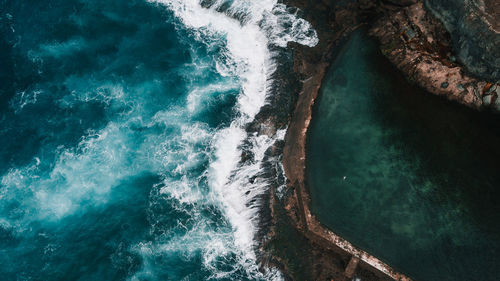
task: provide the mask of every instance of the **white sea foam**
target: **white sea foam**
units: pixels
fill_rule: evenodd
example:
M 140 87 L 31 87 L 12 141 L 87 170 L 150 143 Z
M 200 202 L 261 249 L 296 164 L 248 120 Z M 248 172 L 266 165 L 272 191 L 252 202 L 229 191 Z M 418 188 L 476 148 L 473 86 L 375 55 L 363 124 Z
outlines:
M 196 113 L 206 107 L 206 104 L 210 99 L 213 94 L 218 94 L 230 91 L 237 91 L 238 87 L 236 83 L 230 83 L 226 81 L 222 81 L 224 82 L 214 83 L 197 87 L 195 87 L 190 91 L 187 97 L 187 108 L 190 113 Z
M 29 104 L 35 104 L 37 101 L 39 96 L 44 94 L 44 90 L 35 90 L 31 91 L 23 91 L 16 93 L 14 97 L 10 102 L 10 107 L 14 109 L 15 113 L 20 113 L 25 106 Z
M 258 207 L 256 198 L 266 190 L 267 182 L 260 176 L 265 151 L 278 139 L 284 139 L 284 129 L 272 137 L 264 135 L 247 135 L 244 125 L 251 121 L 265 103 L 272 82 L 271 76 L 275 70 L 274 55 L 270 50 L 270 46 L 286 47 L 288 42 L 293 41 L 309 46 L 314 46 L 319 41 L 310 24 L 288 11 L 285 5 L 278 4 L 276 0 L 263 0 L 259 1 L 237 0 L 230 2 L 231 6 L 222 13 L 220 8 L 225 1 L 214 1 L 210 8 L 203 8 L 197 0 L 157 0 L 151 1 L 166 5 L 184 25 L 192 31 L 194 38 L 209 45 L 214 40 L 225 40 L 225 48 L 217 59 L 217 70 L 224 76 L 236 75 L 241 80 L 241 90 L 238 97 L 237 106 L 240 116 L 234 120 L 229 127 L 222 129 L 215 134 L 213 145 L 215 152 L 208 173 L 210 191 L 215 201 L 220 203 L 234 231 L 232 235 L 240 264 L 252 277 L 269 279 L 280 278 L 275 271 L 262 275 L 256 266 L 255 245 L 256 222 Z M 252 144 L 251 149 L 255 159 L 249 163 L 238 165 L 242 151 L 240 146 L 245 138 Z M 190 99 L 188 96 L 188 106 L 192 112 L 196 106 L 196 91 Z M 205 265 L 210 266 L 211 256 L 205 256 Z M 224 251 L 228 245 L 221 245 L 219 251 Z
M 41 160 L 36 156 L 32 164 L 10 170 L 0 178 L 0 200 L 9 201 L 22 201 L 22 206 L 29 216 L 19 218 L 27 223 L 33 220 L 58 220 L 88 207 L 102 205 L 109 201 L 109 193 L 126 178 L 145 172 L 162 174 L 166 171 L 170 171 L 172 178 L 167 178 L 170 184 L 180 187 L 171 195 L 182 202 L 193 202 L 202 196 L 196 193 L 196 182 L 189 181 L 185 174 L 207 162 L 206 151 L 202 148 L 212 135 L 206 124 L 197 122 L 183 122 L 189 118 L 183 110 L 174 108 L 157 112 L 149 121 L 142 120 L 141 104 L 135 104 L 136 108 L 128 112 L 126 116 L 110 122 L 103 128 L 97 131 L 89 131 L 75 148 L 61 148 L 55 161 L 51 166 L 49 174 L 42 172 L 39 168 Z M 122 87 L 108 85 L 97 88 L 94 95 L 72 93 L 72 95 L 85 101 L 89 99 L 99 99 L 113 107 L 113 103 L 129 103 L 124 97 L 131 95 L 124 94 Z M 172 133 L 167 130 L 161 135 L 144 133 L 139 140 L 129 128 L 136 126 L 144 128 L 151 128 L 161 125 L 179 133 Z M 189 192 L 181 191 L 182 186 L 187 189 L 189 184 Z M 102 94 L 104 88 L 109 94 Z
M 163 175 L 162 182 L 152 189 L 162 196 L 151 196 L 151 200 L 164 200 L 176 210 L 188 216 L 187 222 L 179 220 L 173 230 L 168 229 L 154 241 L 139 242 L 133 249 L 143 257 L 142 270 L 130 278 L 138 280 L 154 274 L 152 265 L 156 255 L 167 252 L 180 253 L 187 258 L 201 252 L 203 265 L 211 272 L 213 279 L 230 278 L 233 272 L 246 272 L 247 277 L 269 280 L 280 279 L 280 274 L 275 269 L 262 274 L 257 265 L 254 239 L 257 229 L 259 196 L 267 189 L 267 183 L 261 176 L 264 153 L 276 140 L 284 137 L 285 130 L 281 130 L 274 136 L 247 134 L 244 128 L 253 119 L 265 102 L 272 84 L 271 77 L 275 69 L 274 54 L 270 50 L 270 46 L 285 47 L 290 40 L 311 46 L 317 43 L 317 37 L 310 25 L 275 0 L 250 1 L 246 0 L 235 0 L 223 14 L 216 9 L 225 1 L 217 1 L 210 9 L 202 8 L 197 0 L 159 0 L 191 31 L 193 38 L 207 45 L 210 52 L 215 52 L 216 70 L 231 83 L 227 84 L 217 82 L 208 86 L 190 85 L 190 91 L 186 98 L 186 108 L 176 105 L 158 112 L 148 112 L 148 95 L 144 95 L 144 88 L 155 87 L 155 81 L 146 81 L 140 85 L 123 85 L 90 77 L 68 77 L 64 83 L 70 92 L 59 100 L 57 106 L 70 109 L 77 102 L 97 101 L 116 113 L 104 127 L 86 133 L 75 148 L 59 147 L 53 163 L 45 163 L 54 159 L 34 159 L 32 164 L 13 169 L 1 177 L 0 200 L 4 203 L 14 202 L 19 205 L 19 216 L 7 222 L 13 227 L 30 226 L 25 220 L 57 220 L 111 200 L 109 193 L 128 178 L 145 172 Z M 202 104 L 209 101 L 212 94 L 239 89 L 236 106 L 237 116 L 229 126 L 218 130 L 210 129 L 209 125 L 189 119 L 203 108 Z M 21 109 L 27 104 L 37 102 L 35 92 L 18 93 L 16 107 Z M 241 146 L 246 139 L 254 158 L 242 164 L 240 160 L 242 151 Z M 194 58 L 193 76 L 209 69 Z M 220 266 L 221 259 L 237 259 L 237 266 Z M 64 48 L 72 51 L 77 42 L 59 46 L 49 46 L 44 49 Z M 151 219 L 152 231 L 162 226 L 154 213 Z M 226 219 L 221 222 L 213 217 L 219 218 L 219 208 Z M 201 214 L 214 209 L 216 214 Z M 208 167 L 207 171 L 200 172 L 200 167 Z M 142 133 L 137 133 L 134 128 L 140 128 Z M 215 220 L 222 225 L 213 226 Z M 154 130 L 161 126 L 160 132 Z

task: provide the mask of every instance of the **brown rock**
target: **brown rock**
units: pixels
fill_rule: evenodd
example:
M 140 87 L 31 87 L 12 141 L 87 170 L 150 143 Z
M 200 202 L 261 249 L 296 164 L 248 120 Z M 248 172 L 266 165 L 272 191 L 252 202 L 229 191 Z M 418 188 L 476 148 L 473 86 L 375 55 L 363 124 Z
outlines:
M 376 36 L 381 43 L 381 51 L 395 66 L 405 74 L 410 81 L 417 84 L 433 94 L 441 95 L 475 109 L 488 108 L 500 110 L 496 103 L 492 103 L 493 98 L 485 97 L 485 85 L 494 83 L 477 79 L 465 73 L 462 66 L 453 61 L 448 34 L 440 22 L 425 10 L 421 2 L 395 11 L 391 11 L 376 22 L 370 31 L 370 34 Z

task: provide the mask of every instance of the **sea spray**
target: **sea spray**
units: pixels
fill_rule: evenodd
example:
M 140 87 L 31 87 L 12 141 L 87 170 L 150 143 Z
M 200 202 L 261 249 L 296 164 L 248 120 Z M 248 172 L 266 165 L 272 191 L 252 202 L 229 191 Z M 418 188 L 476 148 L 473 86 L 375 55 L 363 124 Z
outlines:
M 267 280 L 281 277 L 277 270 L 263 270 L 257 265 L 254 238 L 258 229 L 260 196 L 268 189 L 262 165 L 266 150 L 276 141 L 283 138 L 285 127 L 277 132 L 261 135 L 244 130 L 270 96 L 279 52 L 291 40 L 313 47 L 317 40 L 315 33 L 305 21 L 296 17 L 295 11 L 273 1 L 164 1 L 154 4 L 143 1 L 89 0 L 84 3 L 70 0 L 55 0 L 49 4 L 22 1 L 8 2 L 5 8 L 9 16 L 0 15 L 0 21 L 8 24 L 6 41 L 0 45 L 5 56 L 0 57 L 6 69 L 13 68 L 0 86 L 0 144 L 0 240 L 3 250 L 0 254 L 0 274 L 7 280 L 183 280 L 229 279 L 236 280 Z M 251 157 L 241 162 L 242 151 Z
M 285 130 L 281 130 L 274 136 L 247 134 L 244 128 L 255 116 L 260 108 L 264 105 L 272 83 L 272 75 L 276 69 L 274 58 L 277 54 L 270 51 L 271 46 L 286 47 L 288 42 L 295 42 L 312 47 L 317 44 L 318 39 L 310 24 L 288 12 L 286 6 L 273 0 L 265 1 L 215 1 L 204 8 L 197 0 L 179 1 L 160 0 L 155 2 L 164 4 L 176 14 L 186 26 L 193 29 L 194 34 L 202 40 L 212 39 L 222 34 L 226 41 L 226 50 L 218 56 L 222 59 L 217 60 L 217 68 L 222 75 L 237 74 L 242 84 L 237 105 L 239 115 L 229 127 L 217 132 L 214 138 L 215 156 L 209 167 L 209 183 L 211 190 L 223 206 L 225 215 L 229 219 L 234 230 L 235 245 L 240 252 L 239 262 L 249 275 L 260 275 L 256 262 L 254 237 L 256 232 L 259 203 L 256 199 L 266 191 L 268 184 L 261 176 L 264 153 L 277 140 L 283 140 Z M 241 146 L 245 137 L 251 145 L 250 150 L 253 156 L 253 160 L 240 165 Z M 279 274 L 271 270 L 266 278 L 278 278 Z

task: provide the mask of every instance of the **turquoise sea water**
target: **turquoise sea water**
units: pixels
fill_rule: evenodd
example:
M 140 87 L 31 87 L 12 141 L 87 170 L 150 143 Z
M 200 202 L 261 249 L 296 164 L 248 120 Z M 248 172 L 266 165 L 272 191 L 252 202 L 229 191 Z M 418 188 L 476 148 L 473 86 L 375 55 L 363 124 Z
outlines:
M 500 274 L 500 168 L 498 161 L 500 157 L 500 115 L 481 114 L 429 94 L 408 84 L 380 54 L 376 44 L 362 31 L 356 31 L 343 48 L 328 74 L 315 110 L 308 140 L 307 174 L 312 198 L 312 210 L 320 221 L 348 240 L 382 259 L 416 280 L 428 281 L 448 280 L 452 281 L 497 280 Z
M 82 1 L 78 0 L 20 1 L 1 0 L 0 8 L 0 280 L 259 280 L 280 279 L 280 273 L 275 270 L 259 270 L 256 260 L 254 236 L 258 228 L 258 203 L 255 199 L 266 190 L 266 182 L 259 179 L 264 152 L 275 140 L 283 137 L 284 128 L 271 136 L 247 135 L 244 126 L 251 121 L 269 94 L 276 53 L 290 41 L 313 46 L 318 40 L 309 25 L 276 1 L 262 1 L 257 5 L 250 1 L 205 1 L 203 6 L 197 1 Z M 238 164 L 244 139 L 253 160 Z

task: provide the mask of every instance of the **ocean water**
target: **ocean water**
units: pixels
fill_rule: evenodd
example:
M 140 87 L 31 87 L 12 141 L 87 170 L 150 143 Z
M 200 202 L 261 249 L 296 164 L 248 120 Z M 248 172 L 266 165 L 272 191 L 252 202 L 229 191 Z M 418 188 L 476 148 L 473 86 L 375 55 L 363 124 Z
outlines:
M 226 1 L 164 0 L 153 1 L 81 0 L 1 0 L 0 8 L 0 280 L 280 280 L 282 275 L 276 269 L 260 269 L 257 264 L 255 235 L 259 226 L 259 196 L 267 189 L 266 181 L 260 177 L 265 150 L 284 135 L 286 127 L 271 136 L 246 133 L 245 127 L 264 105 L 272 87 L 277 55 L 291 41 L 311 46 L 317 43 L 316 33 L 307 22 L 297 16 L 297 11 L 271 0 L 253 1 L 240 0 Z M 243 140 L 248 145 L 244 148 L 254 157 L 240 164 Z
M 498 280 L 500 273 L 500 169 L 498 162 L 500 155 L 500 115 L 477 112 L 433 95 L 410 85 L 381 54 L 376 43 L 361 29 L 353 34 L 340 53 L 326 77 L 314 114 L 308 141 L 307 175 L 312 197 L 312 211 L 320 221 L 348 240 L 380 258 L 417 281 L 443 281 Z

